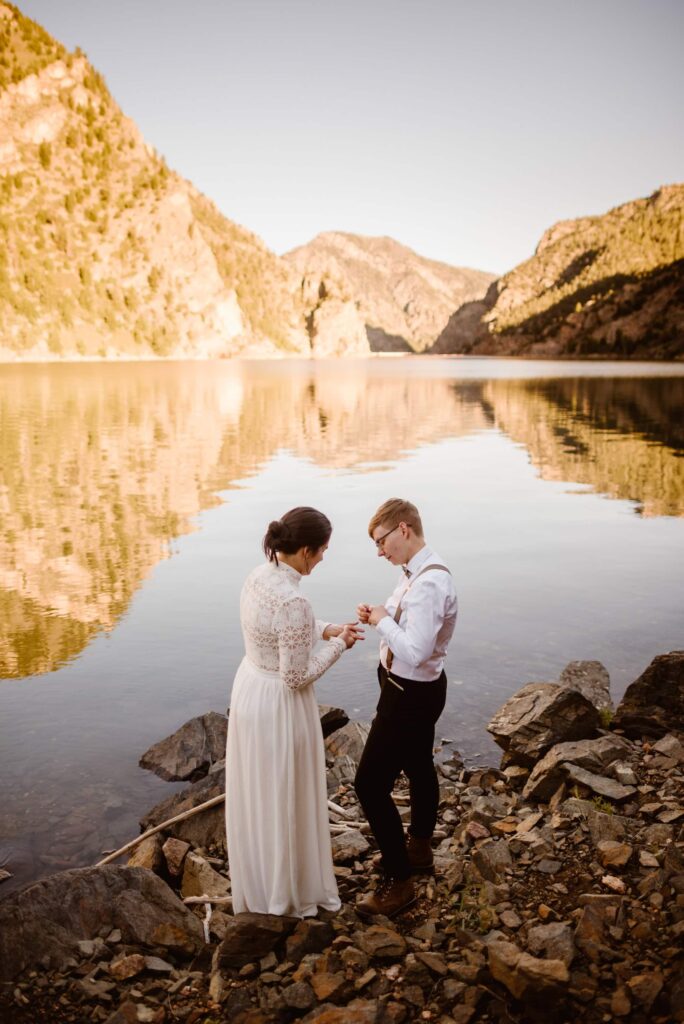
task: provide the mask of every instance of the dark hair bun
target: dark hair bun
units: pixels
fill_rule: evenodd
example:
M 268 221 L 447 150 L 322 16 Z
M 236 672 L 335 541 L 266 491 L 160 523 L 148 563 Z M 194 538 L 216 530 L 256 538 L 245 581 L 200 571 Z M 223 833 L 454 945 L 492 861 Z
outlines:
M 287 542 L 290 534 L 290 531 L 287 525 L 280 520 L 275 520 L 270 522 L 267 531 L 267 537 L 276 545 Z
M 263 549 L 268 559 L 277 564 L 277 551 L 292 555 L 302 547 L 308 547 L 315 550 L 328 542 L 332 531 L 331 523 L 325 515 L 317 510 L 307 507 L 299 507 L 289 511 L 279 520 L 274 520 L 270 522 L 263 540 Z

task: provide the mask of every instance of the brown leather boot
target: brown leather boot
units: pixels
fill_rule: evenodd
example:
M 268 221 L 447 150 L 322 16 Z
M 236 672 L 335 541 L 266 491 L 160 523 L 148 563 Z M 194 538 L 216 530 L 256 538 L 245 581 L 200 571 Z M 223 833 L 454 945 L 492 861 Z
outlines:
M 414 885 L 411 879 L 400 880 L 387 878 L 378 887 L 375 892 L 358 903 L 355 908 L 359 915 L 366 918 L 381 915 L 392 917 L 406 909 L 416 901 Z
M 425 872 L 433 870 L 434 866 L 434 858 L 430 838 L 419 838 L 409 834 L 408 838 L 407 849 L 408 857 L 411 867 L 414 872 Z

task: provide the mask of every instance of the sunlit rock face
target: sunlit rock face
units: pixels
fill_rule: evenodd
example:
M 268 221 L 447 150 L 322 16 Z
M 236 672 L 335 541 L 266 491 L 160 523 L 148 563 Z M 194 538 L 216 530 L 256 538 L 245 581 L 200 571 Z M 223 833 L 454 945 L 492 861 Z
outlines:
M 456 310 L 431 349 L 434 354 L 455 353 L 502 355 L 564 356 L 673 359 L 684 358 L 684 234 L 681 229 L 684 212 L 684 184 L 665 185 L 649 197 L 628 202 L 601 215 L 560 222 L 546 231 L 533 256 L 497 280 L 481 303 L 469 303 Z
M 393 379 L 357 371 L 280 374 L 253 365 L 220 363 L 208 369 L 198 363 L 182 366 L 150 364 L 5 370 L 0 398 L 0 430 L 3 454 L 0 476 L 0 676 L 19 676 L 52 670 L 77 655 L 96 633 L 114 628 L 136 591 L 158 562 L 168 556 L 171 539 L 191 529 L 191 516 L 217 502 L 216 492 L 251 474 L 280 449 L 337 469 L 395 459 L 400 452 L 442 438 L 485 428 L 488 419 L 475 401 L 461 402 L 446 381 Z
M 284 257 L 300 276 L 302 297 L 308 316 L 314 320 L 311 325 L 312 347 L 324 344 L 329 348 L 335 339 L 356 338 L 353 347 L 346 343 L 346 350 L 401 351 L 422 351 L 432 344 L 446 325 L 451 314 L 465 302 L 482 298 L 494 276 L 477 270 L 457 267 L 424 258 L 390 238 L 374 238 L 340 232 L 327 232 L 317 236 L 308 244 L 293 250 Z
M 295 277 L 290 267 L 248 231 L 227 219 L 189 183 L 172 172 L 115 103 L 104 81 L 82 54 L 72 54 L 18 11 L 7 8 L 2 24 L 7 62 L 0 69 L 0 221 L 3 255 L 0 261 L 0 360 L 174 356 L 207 358 L 249 351 L 267 355 L 309 352 L 309 345 Z

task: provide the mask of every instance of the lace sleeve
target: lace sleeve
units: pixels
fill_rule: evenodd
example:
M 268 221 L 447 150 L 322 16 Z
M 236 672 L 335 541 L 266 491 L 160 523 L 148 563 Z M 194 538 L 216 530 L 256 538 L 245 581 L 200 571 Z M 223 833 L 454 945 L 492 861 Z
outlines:
M 323 634 L 327 626 L 331 625 L 330 621 L 326 621 L 315 619 L 315 637 L 318 641 L 324 639 Z
M 274 626 L 278 639 L 280 676 L 289 689 L 298 689 L 314 682 L 338 659 L 345 649 L 344 641 L 339 638 L 331 639 L 320 652 L 313 653 L 316 625 L 309 602 L 304 597 L 294 597 L 283 604 L 274 617 Z

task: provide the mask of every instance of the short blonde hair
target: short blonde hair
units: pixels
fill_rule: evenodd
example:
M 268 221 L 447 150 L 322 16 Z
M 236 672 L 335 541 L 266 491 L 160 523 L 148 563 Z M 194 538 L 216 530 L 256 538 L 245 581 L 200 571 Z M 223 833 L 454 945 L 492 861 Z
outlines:
M 400 522 L 404 522 L 413 529 L 418 536 L 423 537 L 423 529 L 420 515 L 415 505 L 405 499 L 393 498 L 384 502 L 373 515 L 368 526 L 368 532 L 371 539 L 375 529 L 382 524 L 393 530 Z

